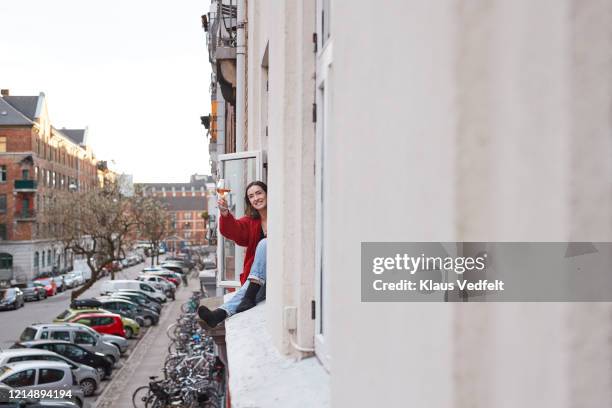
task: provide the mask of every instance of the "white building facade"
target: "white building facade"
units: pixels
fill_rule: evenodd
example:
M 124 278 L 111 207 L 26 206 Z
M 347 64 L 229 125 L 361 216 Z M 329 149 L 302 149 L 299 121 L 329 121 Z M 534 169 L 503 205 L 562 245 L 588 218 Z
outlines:
M 374 3 L 334 0 L 284 1 L 247 1 L 244 25 L 246 32 L 246 83 L 244 113 L 243 151 L 260 152 L 261 175 L 269 185 L 268 272 L 265 320 L 272 344 L 281 355 L 315 359 L 331 395 L 327 403 L 335 407 L 424 407 L 609 406 L 612 402 L 612 306 L 605 303 L 361 303 L 361 241 L 526 241 L 611 241 L 612 232 L 612 4 L 603 0 L 527 2 L 487 1 L 430 2 L 414 1 Z M 241 406 L 243 396 L 236 396 L 236 406 Z

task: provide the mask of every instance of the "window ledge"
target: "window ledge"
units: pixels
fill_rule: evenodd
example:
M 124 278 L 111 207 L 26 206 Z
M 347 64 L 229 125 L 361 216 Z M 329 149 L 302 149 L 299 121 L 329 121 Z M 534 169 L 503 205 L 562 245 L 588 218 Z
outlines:
M 229 385 L 232 407 L 236 408 L 257 407 L 286 407 L 330 407 L 330 376 L 316 358 L 312 357 L 298 361 L 281 355 L 274 346 L 272 339 L 266 328 L 266 303 L 262 302 L 253 309 L 235 315 L 225 322 L 227 352 L 229 364 Z

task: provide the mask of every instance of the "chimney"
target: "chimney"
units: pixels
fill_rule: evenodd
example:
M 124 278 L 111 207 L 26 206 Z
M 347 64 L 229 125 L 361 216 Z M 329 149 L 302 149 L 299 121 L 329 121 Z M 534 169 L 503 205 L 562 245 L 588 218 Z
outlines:
M 7 96 L 9 96 L 10 92 L 9 93 L 9 89 L 2 89 L 1 88 L 0 93 L 2 97 Z

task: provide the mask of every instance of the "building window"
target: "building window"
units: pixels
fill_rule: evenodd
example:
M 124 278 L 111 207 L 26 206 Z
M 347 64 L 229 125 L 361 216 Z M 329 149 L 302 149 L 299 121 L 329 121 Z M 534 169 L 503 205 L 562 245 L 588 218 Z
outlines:
M 0 137 L 0 152 L 6 152 L 7 150 L 7 138 L 5 137 Z
M 49 249 L 47 252 L 47 265 L 50 266 L 51 266 L 51 252 Z
M 41 254 L 41 264 L 44 269 L 45 266 L 45 255 L 44 250 Z M 44 235 L 44 223 L 43 225 L 43 229 L 42 227 L 43 233 Z
M 22 169 L 22 180 L 29 180 L 29 169 Z
M 188 212 L 184 213 L 184 219 L 190 220 L 191 218 L 192 220 L 192 213 Z
M 7 180 L 7 167 L 6 165 L 2 165 L 1 167 L 0 165 L 0 182 L 6 182 Z
M 39 267 L 39 252 L 36 251 L 34 254 L 34 267 L 37 268 Z
M 7 208 L 7 195 L 5 194 L 0 194 L 0 213 L 2 213 L 6 212 Z
M 11 254 L 5 253 L 0 253 L 0 269 L 11 269 L 12 267 L 13 258 Z
M 39 181 L 39 170 L 38 166 L 35 166 L 34 171 L 34 176 L 35 180 Z
M 0 224 L 0 240 L 7 240 L 7 231 L 6 224 Z

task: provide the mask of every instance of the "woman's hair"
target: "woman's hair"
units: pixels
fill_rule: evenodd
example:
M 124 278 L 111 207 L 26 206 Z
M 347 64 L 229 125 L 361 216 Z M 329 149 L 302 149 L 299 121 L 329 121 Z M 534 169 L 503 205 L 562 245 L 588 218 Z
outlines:
M 245 214 L 253 219 L 259 219 L 260 217 L 259 213 L 251 204 L 248 197 L 248 191 L 251 187 L 256 186 L 260 186 L 267 195 L 267 186 L 264 182 L 258 181 L 253 181 L 246 186 L 245 193 Z

